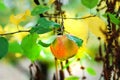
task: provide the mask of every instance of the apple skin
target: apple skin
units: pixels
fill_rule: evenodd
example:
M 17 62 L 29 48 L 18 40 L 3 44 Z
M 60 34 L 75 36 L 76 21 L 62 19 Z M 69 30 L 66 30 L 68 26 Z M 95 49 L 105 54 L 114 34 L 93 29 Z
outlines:
M 61 60 L 65 60 L 69 58 L 70 58 L 76 54 L 79 48 L 76 43 L 68 38 L 67 37 L 66 35 L 58 35 L 54 42 L 50 45 L 50 48 L 52 53 L 55 57 L 56 58 Z

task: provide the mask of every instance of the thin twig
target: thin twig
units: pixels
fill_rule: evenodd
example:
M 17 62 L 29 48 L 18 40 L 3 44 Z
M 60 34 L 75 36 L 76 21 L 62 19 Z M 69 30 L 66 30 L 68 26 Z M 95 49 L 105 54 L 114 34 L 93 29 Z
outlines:
M 55 76 L 56 80 L 60 80 L 58 78 L 58 62 L 56 57 L 55 59 L 55 63 L 56 71 L 55 75 L 56 74 Z
M 18 31 L 17 31 L 9 33 L 0 34 L 0 36 L 7 35 L 16 34 L 17 33 L 26 32 L 30 32 L 30 30 L 20 30 Z
M 56 18 L 67 19 L 84 19 L 94 17 L 97 15 L 91 15 L 93 16 L 88 16 L 80 18 L 71 18 L 73 17 L 69 18 L 64 17 L 62 18 L 62 17 L 50 16 L 43 16 L 45 17 Z
M 70 18 L 60 17 L 56 17 L 52 16 L 54 17 L 48 16 L 43 16 L 46 17 L 56 18 L 67 19 L 84 19 L 92 17 L 95 17 L 97 15 L 91 15 L 93 16 L 88 16 L 80 18 Z M 17 33 L 26 32 L 30 32 L 30 30 L 20 30 L 18 31 L 17 31 L 9 33 L 0 34 L 0 36 L 7 35 L 16 34 Z

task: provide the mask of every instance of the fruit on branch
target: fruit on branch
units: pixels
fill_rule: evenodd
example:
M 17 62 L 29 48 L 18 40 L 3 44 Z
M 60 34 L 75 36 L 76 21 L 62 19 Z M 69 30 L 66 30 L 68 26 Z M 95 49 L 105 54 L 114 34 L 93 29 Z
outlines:
M 67 37 L 66 35 L 58 35 L 54 42 L 50 45 L 50 48 L 52 53 L 56 58 L 61 60 L 65 60 L 75 55 L 77 52 L 79 48 L 76 43 L 68 38 Z

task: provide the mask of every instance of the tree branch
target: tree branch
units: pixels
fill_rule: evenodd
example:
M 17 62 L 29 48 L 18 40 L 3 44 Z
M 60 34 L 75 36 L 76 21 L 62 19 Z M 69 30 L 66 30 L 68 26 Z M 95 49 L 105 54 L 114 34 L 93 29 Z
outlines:
M 0 34 L 0 36 L 9 35 L 18 33 L 25 32 L 30 32 L 30 30 L 21 30 L 17 31 L 9 33 Z M 80 18 L 66 18 L 64 16 L 63 19 L 84 19 L 92 17 L 95 17 L 97 15 L 91 15 L 93 16 L 88 16 Z M 61 18 L 63 17 L 56 17 L 52 16 L 54 17 L 48 16 L 43 16 L 46 17 L 57 18 Z
M 9 35 L 18 33 L 25 32 L 30 32 L 30 30 L 21 30 L 17 31 L 9 33 L 0 34 L 0 36 Z
M 63 19 L 84 19 L 94 17 L 97 15 L 90 15 L 92 16 L 88 16 L 80 18 L 71 18 L 73 17 L 69 18 L 63 17 Z M 61 18 L 62 20 L 62 17 L 50 16 L 44 16 L 44 17 L 57 18 Z

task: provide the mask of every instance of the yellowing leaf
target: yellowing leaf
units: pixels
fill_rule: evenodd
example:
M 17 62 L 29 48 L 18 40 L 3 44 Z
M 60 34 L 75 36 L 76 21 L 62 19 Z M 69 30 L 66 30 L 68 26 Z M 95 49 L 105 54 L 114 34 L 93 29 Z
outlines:
M 120 2 L 118 2 L 120 1 L 116 2 L 115 11 L 119 11 L 118 10 L 120 6 Z
M 16 52 L 15 57 L 19 58 L 23 55 L 21 53 L 17 53 Z
M 7 24 L 4 28 L 5 33 L 10 33 L 11 32 L 18 31 L 17 27 L 15 26 L 17 25 L 11 24 Z M 19 25 L 19 27 L 20 27 L 20 26 Z
M 118 38 L 118 43 L 120 43 L 120 35 Z
M 0 26 L 0 34 L 3 34 L 4 32 L 4 31 L 1 25 Z
M 14 39 L 21 42 L 24 37 L 30 33 L 24 32 L 20 33 L 18 33 L 13 35 L 13 39 Z
M 18 16 L 11 15 L 10 18 L 10 22 L 11 22 L 17 25 L 20 23 L 20 19 L 19 21 Z
M 30 16 L 31 14 L 30 10 L 26 10 L 25 14 L 26 16 Z
M 104 21 L 103 21 L 98 17 L 90 17 L 92 18 L 87 18 L 83 20 L 87 23 L 85 24 L 88 24 L 88 27 L 91 32 L 98 37 L 102 37 L 100 38 L 105 39 L 105 36 L 102 31 L 105 31 L 106 29 L 106 25 Z
M 76 55 L 76 58 L 83 58 L 87 52 L 86 53 L 87 50 L 85 46 L 81 46 L 83 47 L 80 47 Z
M 48 4 L 52 4 L 55 0 L 49 0 Z
M 30 16 L 30 11 L 28 10 L 25 11 L 27 12 L 16 15 L 11 15 L 10 18 L 10 22 L 17 25 L 21 22 L 25 20 L 27 16 Z
M 75 36 L 83 40 L 83 45 L 87 43 L 86 42 L 88 37 L 88 27 L 85 22 L 84 24 L 84 21 L 80 20 L 66 19 L 65 21 L 64 19 L 64 23 L 65 31 L 66 31 Z
M 29 34 L 26 32 L 21 32 L 23 33 L 19 33 L 13 34 L 10 40 L 14 40 L 21 41 L 23 38 L 24 37 Z M 6 33 L 10 33 L 13 32 L 18 31 L 17 27 L 15 26 L 17 25 L 11 24 L 7 24 L 4 29 L 5 34 Z M 18 25 L 19 29 L 22 30 L 28 30 L 23 27 Z

